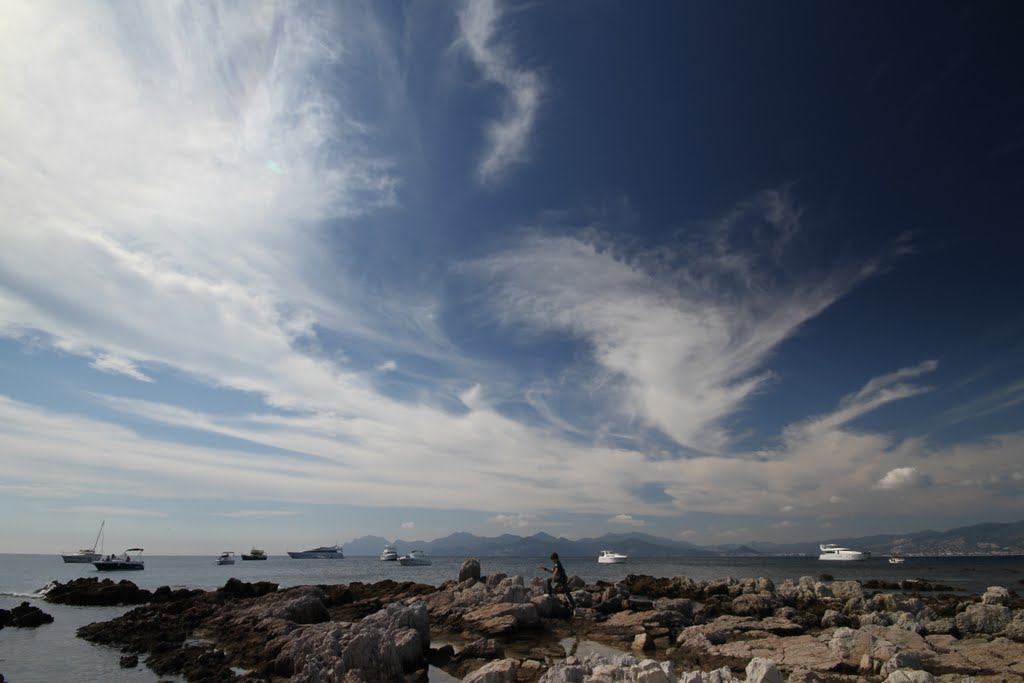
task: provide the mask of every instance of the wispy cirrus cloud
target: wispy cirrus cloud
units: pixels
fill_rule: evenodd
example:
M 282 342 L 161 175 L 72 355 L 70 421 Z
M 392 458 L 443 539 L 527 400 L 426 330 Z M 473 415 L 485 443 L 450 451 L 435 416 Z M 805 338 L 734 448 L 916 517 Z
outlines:
M 514 247 L 471 264 L 466 268 L 489 285 L 487 302 L 499 323 L 521 335 L 526 328 L 538 335 L 565 334 L 586 345 L 597 368 L 595 380 L 625 418 L 637 418 L 688 449 L 719 451 L 729 446 L 730 436 L 720 423 L 764 387 L 772 375 L 765 362 L 784 340 L 892 258 L 895 248 L 863 263 L 839 264 L 822 272 L 792 270 L 789 250 L 801 228 L 803 212 L 786 189 L 762 192 L 728 210 L 725 216 L 693 229 L 687 241 L 648 251 L 630 251 L 595 232 L 576 231 L 582 236 L 550 237 L 541 225 Z M 867 386 L 882 401 L 888 394 Z
M 477 168 L 479 178 L 485 183 L 495 181 L 509 166 L 524 161 L 545 91 L 544 83 L 537 73 L 517 65 L 510 45 L 502 41 L 498 36 L 502 13 L 498 0 L 465 1 L 459 13 L 459 38 L 457 44 L 462 47 L 486 79 L 502 88 L 505 97 L 503 117 L 490 123 L 487 129 L 488 146 Z
M 233 518 L 242 518 L 263 519 L 298 516 L 302 514 L 301 512 L 288 510 L 238 510 L 240 511 L 222 512 L 215 512 L 210 514 L 214 516 Z

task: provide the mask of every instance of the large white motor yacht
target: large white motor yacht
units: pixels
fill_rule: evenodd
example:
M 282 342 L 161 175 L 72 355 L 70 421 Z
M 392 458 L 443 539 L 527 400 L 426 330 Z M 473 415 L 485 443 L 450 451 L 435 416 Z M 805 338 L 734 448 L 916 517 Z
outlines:
M 622 563 L 629 559 L 627 555 L 622 554 L 609 550 L 602 550 L 598 558 L 598 563 Z
M 343 559 L 344 555 L 341 546 L 337 545 L 331 546 L 323 546 L 309 550 L 299 551 L 287 551 L 287 554 L 294 559 Z
M 408 555 L 403 555 L 397 559 L 399 563 L 404 566 L 410 566 L 431 565 L 432 561 L 427 554 L 420 550 L 411 550 Z
M 821 553 L 818 560 L 841 561 L 848 561 L 865 560 L 870 557 L 870 552 L 854 550 L 849 548 L 839 546 L 835 544 L 820 544 L 819 546 Z
M 381 561 L 397 561 L 399 557 L 396 546 L 392 544 L 387 544 L 379 557 Z

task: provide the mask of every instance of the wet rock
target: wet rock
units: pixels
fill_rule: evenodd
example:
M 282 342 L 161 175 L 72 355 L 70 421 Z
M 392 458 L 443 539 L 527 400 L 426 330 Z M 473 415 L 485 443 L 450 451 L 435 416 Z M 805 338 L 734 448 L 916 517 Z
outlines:
M 740 595 L 733 600 L 731 605 L 732 613 L 741 616 L 769 616 L 779 607 L 779 603 L 777 599 L 773 594 L 765 593 L 746 593 Z
M 269 582 L 263 582 L 247 583 L 235 578 L 230 578 L 218 592 L 225 597 L 231 599 L 244 599 L 260 597 L 278 590 L 278 584 Z M 165 589 L 169 592 L 169 587 L 160 587 L 154 595 L 158 593 L 162 596 Z
M 35 628 L 44 624 L 52 623 L 54 619 L 50 614 L 43 612 L 40 608 L 33 606 L 27 601 L 24 601 L 19 605 L 10 610 L 0 609 L 0 629 L 6 626 L 18 628 Z
M 137 655 L 128 655 L 120 657 L 119 662 L 119 666 L 122 668 L 134 668 L 138 666 L 139 661 Z
M 126 580 L 115 582 L 107 577 L 101 581 L 95 577 L 76 579 L 66 583 L 54 582 L 40 591 L 45 600 L 53 603 L 80 606 L 100 606 L 139 605 L 151 601 L 153 593 L 144 589 L 140 589 L 133 582 Z

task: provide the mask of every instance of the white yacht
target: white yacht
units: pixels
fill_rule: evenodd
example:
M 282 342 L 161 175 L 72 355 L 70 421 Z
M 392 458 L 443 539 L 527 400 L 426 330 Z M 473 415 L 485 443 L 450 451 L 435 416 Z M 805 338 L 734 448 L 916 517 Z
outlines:
M 820 544 L 819 546 L 821 553 L 818 560 L 841 561 L 850 561 L 865 560 L 870 557 L 870 552 L 854 550 L 849 548 L 839 546 L 835 544 Z
M 622 554 L 609 550 L 602 550 L 598 558 L 598 562 L 610 564 L 617 563 L 622 563 L 629 559 L 627 555 Z
M 381 561 L 397 561 L 399 557 L 396 546 L 392 544 L 387 544 L 379 557 Z
M 61 555 L 64 563 L 93 563 L 101 559 L 102 553 L 96 550 L 102 536 L 105 520 L 101 524 L 99 531 L 92 547 L 88 548 L 80 549 L 72 553 L 66 553 Z
M 325 546 L 303 551 L 288 551 L 288 555 L 295 559 L 343 559 L 344 557 L 341 546 L 337 545 L 331 546 Z
M 216 563 L 219 565 L 235 565 L 235 560 L 233 551 L 225 551 L 217 558 Z
M 404 566 L 414 566 L 431 565 L 432 561 L 427 554 L 420 550 L 411 550 L 408 555 L 403 555 L 398 558 L 399 563 Z
M 905 559 L 900 556 L 889 556 L 888 560 L 890 564 L 900 564 L 904 563 Z

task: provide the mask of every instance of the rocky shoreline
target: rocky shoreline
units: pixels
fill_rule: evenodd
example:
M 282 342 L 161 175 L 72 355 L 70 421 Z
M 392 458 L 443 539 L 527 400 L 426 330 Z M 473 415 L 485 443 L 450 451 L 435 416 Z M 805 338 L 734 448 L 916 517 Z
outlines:
M 577 606 L 574 613 L 560 598 L 546 595 L 541 580 L 501 575 L 481 576 L 478 560 L 464 561 L 458 578 L 438 586 L 393 581 L 280 589 L 273 583 L 248 584 L 232 579 L 216 591 L 158 589 L 150 594 L 125 581 L 86 579 L 48 586 L 46 599 L 67 604 L 139 604 L 119 618 L 79 628 L 79 637 L 123 650 L 122 666 L 134 666 L 140 659 L 159 675 L 181 674 L 189 681 L 264 681 L 372 683 L 426 681 L 429 664 L 469 683 L 560 683 L 630 681 L 649 683 L 724 683 L 743 680 L 754 683 L 875 682 L 1024 682 L 1024 601 L 1013 591 L 993 586 L 980 596 L 962 596 L 922 581 L 883 589 L 882 584 L 807 577 L 775 584 L 767 578 L 694 581 L 685 577 L 663 578 L 630 575 L 621 582 L 588 585 L 575 576 L 570 583 Z M 583 643 L 599 644 L 624 654 L 609 657 L 565 655 Z

